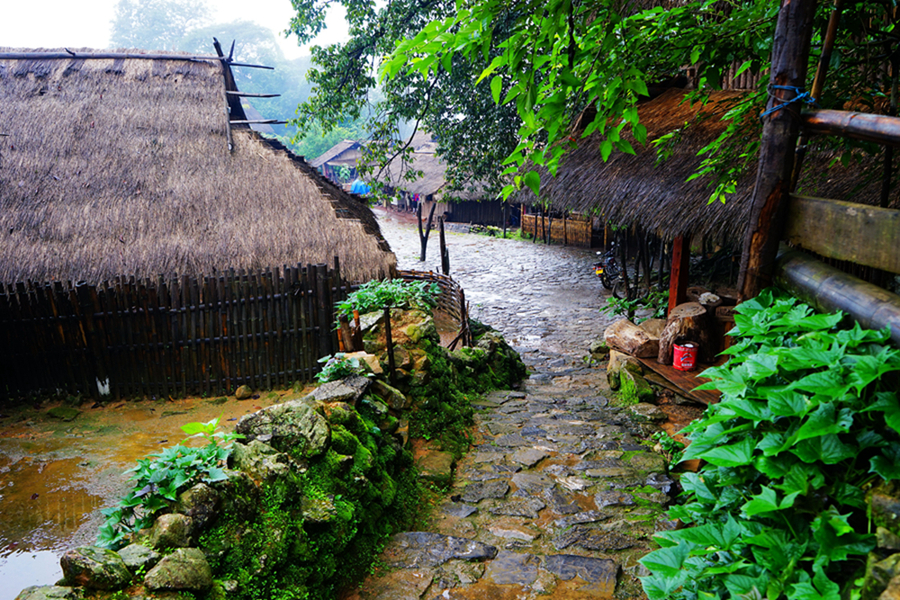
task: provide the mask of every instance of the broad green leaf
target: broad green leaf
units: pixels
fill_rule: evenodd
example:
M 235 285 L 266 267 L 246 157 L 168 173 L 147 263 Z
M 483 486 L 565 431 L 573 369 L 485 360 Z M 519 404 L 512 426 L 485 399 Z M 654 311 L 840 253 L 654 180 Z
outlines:
M 612 142 L 608 139 L 604 139 L 600 145 L 600 149 L 601 157 L 603 161 L 607 161 L 612 152 L 613 148 Z
M 500 96 L 502 89 L 502 78 L 499 74 L 492 79 L 490 84 L 492 96 L 495 104 L 498 104 L 500 100 Z
M 787 495 L 779 502 L 776 491 L 764 485 L 760 493 L 752 497 L 752 499 L 743 505 L 742 509 L 749 518 L 762 513 L 783 510 L 793 506 L 794 500 L 799 494 L 799 492 L 794 492 Z
M 710 463 L 718 466 L 731 467 L 742 466 L 751 464 L 752 460 L 752 455 L 755 444 L 754 440 L 748 437 L 735 444 L 727 445 L 714 448 L 704 453 L 702 457 Z
M 814 437 L 832 434 L 845 433 L 852 424 L 852 418 L 848 419 L 848 415 L 844 414 L 842 418 L 838 418 L 834 404 L 829 402 L 821 403 L 814 411 L 808 413 L 806 421 L 797 432 L 794 437 L 797 442 Z
M 682 542 L 676 546 L 666 547 L 652 552 L 640 559 L 639 562 L 651 571 L 667 577 L 677 577 L 681 572 L 682 566 L 685 560 L 689 555 L 694 545 L 688 542 Z
M 540 175 L 535 171 L 528 171 L 523 177 L 523 183 L 536 195 L 534 196 L 539 196 L 540 184 Z
M 803 440 L 794 446 L 791 451 L 803 461 L 809 463 L 820 461 L 826 464 L 836 464 L 844 460 L 854 457 L 856 453 L 856 449 L 843 443 L 836 435 L 831 434 Z

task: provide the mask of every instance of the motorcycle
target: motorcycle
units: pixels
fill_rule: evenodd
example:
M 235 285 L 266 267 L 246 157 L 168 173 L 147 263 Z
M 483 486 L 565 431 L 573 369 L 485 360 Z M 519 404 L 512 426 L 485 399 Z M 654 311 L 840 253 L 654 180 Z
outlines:
M 621 274 L 621 270 L 616 257 L 616 243 L 611 243 L 608 249 L 604 252 L 597 251 L 597 255 L 601 256 L 601 260 L 594 264 L 594 272 L 600 279 L 602 286 L 608 290 L 613 290 L 616 283 L 620 278 Z

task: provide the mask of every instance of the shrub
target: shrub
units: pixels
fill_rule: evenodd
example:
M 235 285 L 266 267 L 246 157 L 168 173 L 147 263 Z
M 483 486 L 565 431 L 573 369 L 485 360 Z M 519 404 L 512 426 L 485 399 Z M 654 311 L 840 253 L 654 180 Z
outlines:
M 652 573 L 641 581 L 650 600 L 666 598 L 838 598 L 875 542 L 866 531 L 865 492 L 876 480 L 900 478 L 900 406 L 896 391 L 900 352 L 887 345 L 889 330 L 871 331 L 858 326 L 838 330 L 842 314 L 814 314 L 810 307 L 768 291 L 738 306 L 733 334 L 743 339 L 725 352 L 732 356 L 726 364 L 702 373 L 713 380 L 704 387 L 723 391 L 721 403 L 710 406 L 704 417 L 689 427 L 691 443 L 683 459 L 703 458 L 707 464 L 696 474 L 683 474 L 681 502 L 669 510 L 669 517 L 694 525 L 687 529 L 659 533 L 656 538 L 661 547 L 640 560 Z
M 407 282 L 401 279 L 387 280 L 381 281 L 372 281 L 362 285 L 359 289 L 349 294 L 347 298 L 336 305 L 336 310 L 339 317 L 352 318 L 354 309 L 361 314 L 389 307 L 396 308 L 417 308 L 425 310 L 433 309 L 437 303 L 437 298 L 441 292 L 439 286 L 434 283 L 429 284 L 425 281 Z

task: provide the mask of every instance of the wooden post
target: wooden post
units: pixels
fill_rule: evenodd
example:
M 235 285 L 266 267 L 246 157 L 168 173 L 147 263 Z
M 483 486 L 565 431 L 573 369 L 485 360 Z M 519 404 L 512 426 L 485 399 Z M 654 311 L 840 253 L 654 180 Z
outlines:
M 444 223 L 444 217 L 443 215 L 438 218 L 439 230 L 439 236 L 441 263 L 441 267 L 443 275 L 449 275 L 449 254 L 446 245 Z
M 772 282 L 774 268 L 790 187 L 796 142 L 799 130 L 799 107 L 788 104 L 768 116 L 764 125 L 756 183 L 751 202 L 751 213 L 744 240 L 739 279 L 739 287 L 743 298 L 753 297 Z M 783 0 L 777 23 L 772 54 L 770 85 L 805 87 L 807 66 L 813 20 L 816 4 L 815 0 Z M 767 107 L 784 104 L 796 96 L 795 91 L 772 89 Z
M 430 232 L 434 214 L 437 202 L 433 202 L 428 215 L 424 233 L 423 233 L 421 201 L 417 205 L 416 211 L 421 249 L 420 252 L 420 261 L 423 262 L 426 260 L 426 252 L 428 239 Z
M 690 236 L 677 236 L 673 242 L 672 251 L 672 261 L 671 265 L 669 297 L 667 314 L 671 312 L 676 306 L 684 302 L 689 281 L 690 251 Z
M 384 321 L 386 341 L 386 347 L 388 360 L 389 378 L 392 386 L 396 385 L 395 361 L 393 348 L 391 324 L 391 311 L 390 307 L 384 307 Z

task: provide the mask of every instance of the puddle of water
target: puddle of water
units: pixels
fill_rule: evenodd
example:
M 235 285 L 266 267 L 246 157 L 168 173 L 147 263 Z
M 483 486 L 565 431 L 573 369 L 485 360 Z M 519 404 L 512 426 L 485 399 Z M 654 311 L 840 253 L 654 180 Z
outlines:
M 66 423 L 50 419 L 46 413 L 50 406 L 3 411 L 9 415 L 0 419 L 0 583 L 0 600 L 13 600 L 22 589 L 30 585 L 51 585 L 62 577 L 58 559 L 69 549 L 94 543 L 103 518 L 99 509 L 114 505 L 129 489 L 127 470 L 133 466 L 135 460 L 181 442 L 185 436 L 179 427 L 189 422 L 206 422 L 222 414 L 222 427 L 230 432 L 239 416 L 289 398 L 289 390 L 273 394 L 263 393 L 260 398 L 239 402 L 231 398 L 220 404 L 205 399 L 195 398 L 173 401 L 135 401 L 94 409 L 83 406 L 75 421 Z

